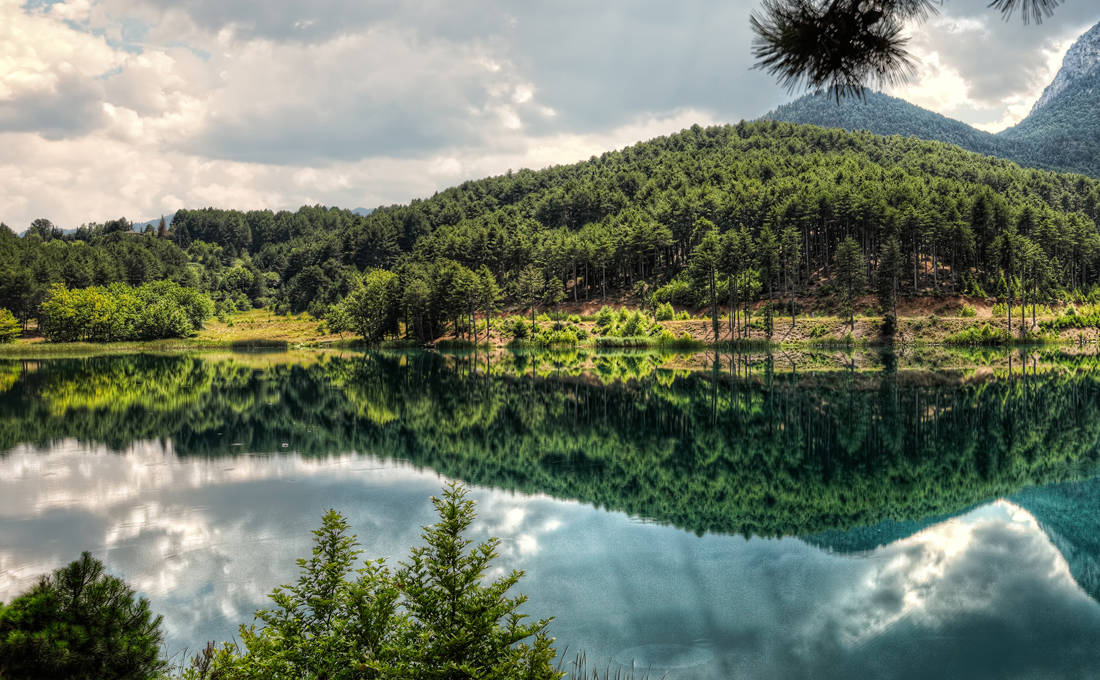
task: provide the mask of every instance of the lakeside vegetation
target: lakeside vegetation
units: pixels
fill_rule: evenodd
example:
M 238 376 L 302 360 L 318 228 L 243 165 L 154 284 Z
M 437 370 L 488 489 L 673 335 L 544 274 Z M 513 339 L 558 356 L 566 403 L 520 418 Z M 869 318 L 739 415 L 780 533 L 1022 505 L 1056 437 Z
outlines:
M 208 296 L 220 321 L 249 308 L 309 314 L 326 322 L 326 332 L 356 334 L 371 343 L 396 338 L 422 345 L 446 338 L 474 341 L 490 336 L 503 313 L 531 318 L 531 336 L 544 335 L 537 313 L 554 314 L 564 306 L 626 305 L 656 317 L 666 304 L 710 322 L 709 334 L 690 333 L 695 341 L 772 340 L 781 319 L 827 308 L 848 320 L 852 335 L 866 303 L 881 321 L 878 336 L 892 340 L 899 325 L 899 302 L 965 294 L 969 300 L 996 299 L 1009 335 L 1031 341 L 1040 330 L 1038 316 L 1023 314 L 1023 307 L 1100 303 L 1100 181 L 1026 169 L 944 144 L 768 121 L 682 131 L 580 163 L 471 181 L 408 205 L 379 208 L 367 216 L 320 206 L 288 211 L 185 210 L 138 235 L 125 220 L 86 225 L 68 235 L 46 220 L 36 220 L 22 238 L 0 228 L 0 308 L 10 309 L 27 328 L 39 317 L 51 286 L 59 283 L 71 290 L 122 282 L 132 286 L 166 280 Z M 579 329 L 551 328 L 556 335 L 531 341 L 568 344 Z M 520 327 L 509 318 L 513 340 Z

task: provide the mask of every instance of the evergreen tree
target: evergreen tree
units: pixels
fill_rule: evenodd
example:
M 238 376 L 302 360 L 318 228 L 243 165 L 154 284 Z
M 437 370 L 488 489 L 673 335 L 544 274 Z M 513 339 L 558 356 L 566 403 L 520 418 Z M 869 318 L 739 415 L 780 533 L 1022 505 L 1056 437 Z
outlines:
M 721 240 L 713 224 L 706 220 L 700 220 L 699 224 L 705 231 L 705 235 L 692 253 L 692 273 L 695 280 L 708 291 L 708 300 L 711 311 L 713 336 L 716 343 L 719 338 L 719 328 L 717 286 L 717 274 L 722 259 Z
M 498 309 L 503 297 L 503 293 L 495 277 L 486 265 L 482 265 L 478 271 L 478 300 L 480 308 L 485 314 L 486 342 L 491 340 L 490 334 L 492 314 Z
M 913 70 L 913 63 L 905 48 L 907 40 L 904 31 L 905 25 L 920 22 L 934 12 L 938 3 L 933 0 L 761 0 L 761 10 L 752 13 L 750 23 L 755 35 L 753 52 L 758 66 L 777 76 L 781 83 L 792 89 L 804 84 L 811 89 L 826 89 L 839 98 L 844 95 L 862 95 L 864 87 L 871 84 L 892 84 L 906 80 Z M 1062 0 L 992 0 L 988 6 L 998 9 L 1007 19 L 1018 9 L 1025 21 L 1041 21 L 1044 16 L 1049 16 Z
M 7 309 L 0 308 L 0 344 L 10 343 L 15 341 L 21 335 L 21 325 L 14 315 Z
M 527 597 L 507 595 L 524 574 L 515 571 L 494 580 L 487 580 L 499 543 L 497 538 L 475 545 L 466 535 L 475 518 L 475 506 L 462 486 L 453 482 L 433 502 L 440 521 L 423 529 L 424 546 L 411 549 L 408 562 L 394 572 L 380 559 L 355 568 L 362 551 L 344 516 L 330 509 L 315 534 L 312 557 L 298 560 L 300 574 L 296 583 L 278 587 L 269 595 L 274 607 L 256 612 L 262 627 L 240 627 L 241 646 L 231 643 L 209 648 L 193 660 L 184 680 L 216 677 L 264 680 L 271 678 L 326 678 L 334 680 L 460 680 L 466 678 L 493 680 L 559 680 L 562 674 L 553 670 L 554 650 L 546 631 L 549 618 L 526 623 L 520 610 Z
M 30 680 L 54 680 L 60 678 L 75 680 L 152 680 L 166 666 L 159 656 L 162 641 L 161 618 L 152 616 L 147 599 L 135 597 L 134 591 L 121 580 L 106 573 L 103 564 L 85 552 L 79 559 L 43 578 L 28 592 L 19 596 L 8 606 L 0 605 L 0 677 Z
M 516 283 L 516 297 L 530 308 L 532 333 L 537 333 L 537 327 L 535 323 L 535 306 L 543 301 L 546 291 L 546 283 L 543 274 L 533 265 L 527 265 L 520 273 Z
M 876 287 L 877 296 L 883 312 L 888 318 L 888 325 L 896 324 L 897 316 L 897 308 L 898 286 L 903 264 L 903 258 L 900 241 L 896 237 L 892 236 L 882 243 L 879 252 Z
M 851 329 L 854 330 L 854 307 L 856 298 L 862 293 L 865 283 L 865 265 L 863 255 L 858 243 L 852 237 L 847 237 L 838 246 L 834 257 L 837 285 L 842 310 L 847 318 Z

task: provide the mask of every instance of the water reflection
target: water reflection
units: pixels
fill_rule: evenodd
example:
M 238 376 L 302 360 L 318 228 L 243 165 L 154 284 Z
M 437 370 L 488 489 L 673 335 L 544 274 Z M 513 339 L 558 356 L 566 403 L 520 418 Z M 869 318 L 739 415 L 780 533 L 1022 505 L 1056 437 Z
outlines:
M 675 677 L 1060 677 L 1085 674 L 1100 661 L 1097 577 L 1100 482 L 1093 481 L 1100 391 L 1087 361 L 1074 359 L 1010 378 L 1001 370 L 947 373 L 769 372 L 767 364 L 701 372 L 650 357 L 583 359 L 615 377 L 604 379 L 568 364 L 531 377 L 532 357 L 520 369 L 432 355 L 329 358 L 308 366 L 166 357 L 19 364 L 0 399 L 0 434 L 7 452 L 0 460 L 0 600 L 88 547 L 149 596 L 165 617 L 173 650 L 232 635 L 274 585 L 289 580 L 324 508 L 346 511 L 371 554 L 399 559 L 432 517 L 426 498 L 440 488 L 439 472 L 475 483 L 481 514 L 476 533 L 504 537 L 504 566 L 526 569 L 531 612 L 554 615 L 559 646 L 588 650 L 589 659 L 651 664 Z

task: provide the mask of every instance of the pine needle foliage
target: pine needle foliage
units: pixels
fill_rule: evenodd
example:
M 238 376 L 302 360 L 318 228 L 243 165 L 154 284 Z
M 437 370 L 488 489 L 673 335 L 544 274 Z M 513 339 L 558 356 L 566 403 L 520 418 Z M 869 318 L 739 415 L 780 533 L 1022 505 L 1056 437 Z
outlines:
M 432 499 L 440 521 L 423 529 L 424 546 L 411 549 L 408 561 L 391 570 L 381 558 L 354 568 L 362 551 L 345 518 L 333 509 L 325 514 L 315 534 L 312 556 L 298 561 L 300 574 L 297 582 L 276 588 L 270 596 L 273 606 L 255 614 L 263 626 L 241 626 L 241 646 L 231 643 L 205 649 L 182 676 L 187 680 L 288 679 L 362 680 L 373 679 L 430 680 L 557 680 L 563 675 L 552 668 L 555 652 L 546 630 L 550 619 L 527 622 L 519 610 L 527 597 L 507 595 L 523 575 L 519 570 L 487 583 L 485 576 L 498 553 L 498 538 L 476 544 L 465 535 L 476 516 L 474 503 L 460 484 L 450 483 L 439 498 Z

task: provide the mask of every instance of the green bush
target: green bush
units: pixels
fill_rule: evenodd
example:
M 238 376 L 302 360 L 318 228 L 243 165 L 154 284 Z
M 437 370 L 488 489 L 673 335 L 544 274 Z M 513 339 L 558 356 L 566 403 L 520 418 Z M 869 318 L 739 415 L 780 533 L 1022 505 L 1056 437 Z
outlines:
M 976 309 L 972 306 L 968 304 L 963 304 L 961 308 L 958 313 L 960 317 L 969 318 L 973 318 L 977 316 Z
M 995 345 L 1010 344 L 1011 336 L 1007 330 L 986 324 L 979 327 L 969 327 L 951 335 L 944 341 L 950 345 L 967 345 L 971 346 L 982 345 Z
M 596 346 L 602 348 L 620 348 L 649 347 L 656 343 L 654 339 L 648 336 L 603 336 L 596 338 L 595 342 Z
M 530 333 L 530 325 L 524 318 L 517 316 L 511 316 L 505 322 L 503 328 L 505 334 L 517 340 L 523 340 L 529 337 Z
M 666 321 L 673 320 L 675 316 L 674 310 L 671 304 L 665 302 L 659 304 L 657 307 L 655 317 L 657 321 Z
M 224 677 L 236 679 L 301 678 L 490 678 L 502 680 L 556 680 L 562 676 L 551 666 L 556 654 L 546 633 L 549 618 L 526 623 L 519 609 L 527 600 L 524 596 L 507 597 L 507 593 L 523 575 L 516 571 L 486 583 L 500 540 L 493 538 L 474 547 L 465 535 L 475 518 L 475 507 L 459 484 L 446 486 L 442 498 L 432 498 L 440 521 L 423 529 L 424 546 L 411 549 L 408 561 L 394 571 L 382 560 L 369 561 L 356 569 L 361 550 L 344 517 L 330 509 L 316 534 L 311 558 L 299 560 L 299 581 L 275 589 L 270 596 L 273 606 L 255 614 L 264 627 L 241 627 L 240 643 L 206 648 L 183 676 L 188 679 Z
M 1041 329 L 1046 330 L 1058 331 L 1066 329 L 1091 329 L 1100 328 L 1100 310 L 1094 307 L 1089 307 L 1080 311 L 1073 307 L 1068 307 L 1062 314 L 1053 319 L 1041 321 L 1039 324 Z
M 706 344 L 696 340 L 686 331 L 677 336 L 667 329 L 662 329 L 656 339 L 656 343 L 659 347 L 666 348 L 694 348 Z
M 534 340 L 541 345 L 576 345 L 578 341 L 578 337 L 575 331 L 568 329 L 561 329 L 540 333 Z
M 9 606 L 0 605 L 0 678 L 31 680 L 63 678 L 75 680 L 146 680 L 156 676 L 166 667 L 159 657 L 162 640 L 161 617 L 152 617 L 147 600 L 135 597 L 134 591 L 118 578 L 106 574 L 102 564 L 85 551 L 79 559 L 43 578 L 27 593 L 17 597 Z
M 0 344 L 11 343 L 15 341 L 21 334 L 21 326 L 13 313 L 6 309 L 0 308 Z
M 620 323 L 622 324 L 619 335 L 625 337 L 642 335 L 647 326 L 645 317 L 637 311 L 633 311 L 624 315 L 620 314 Z
M 39 326 L 44 336 L 51 342 L 70 342 L 79 341 L 104 342 L 184 337 L 194 334 L 214 312 L 214 304 L 207 296 L 169 281 L 158 281 L 134 288 L 120 283 L 107 286 L 70 290 L 60 283 L 51 287 L 39 311 Z

